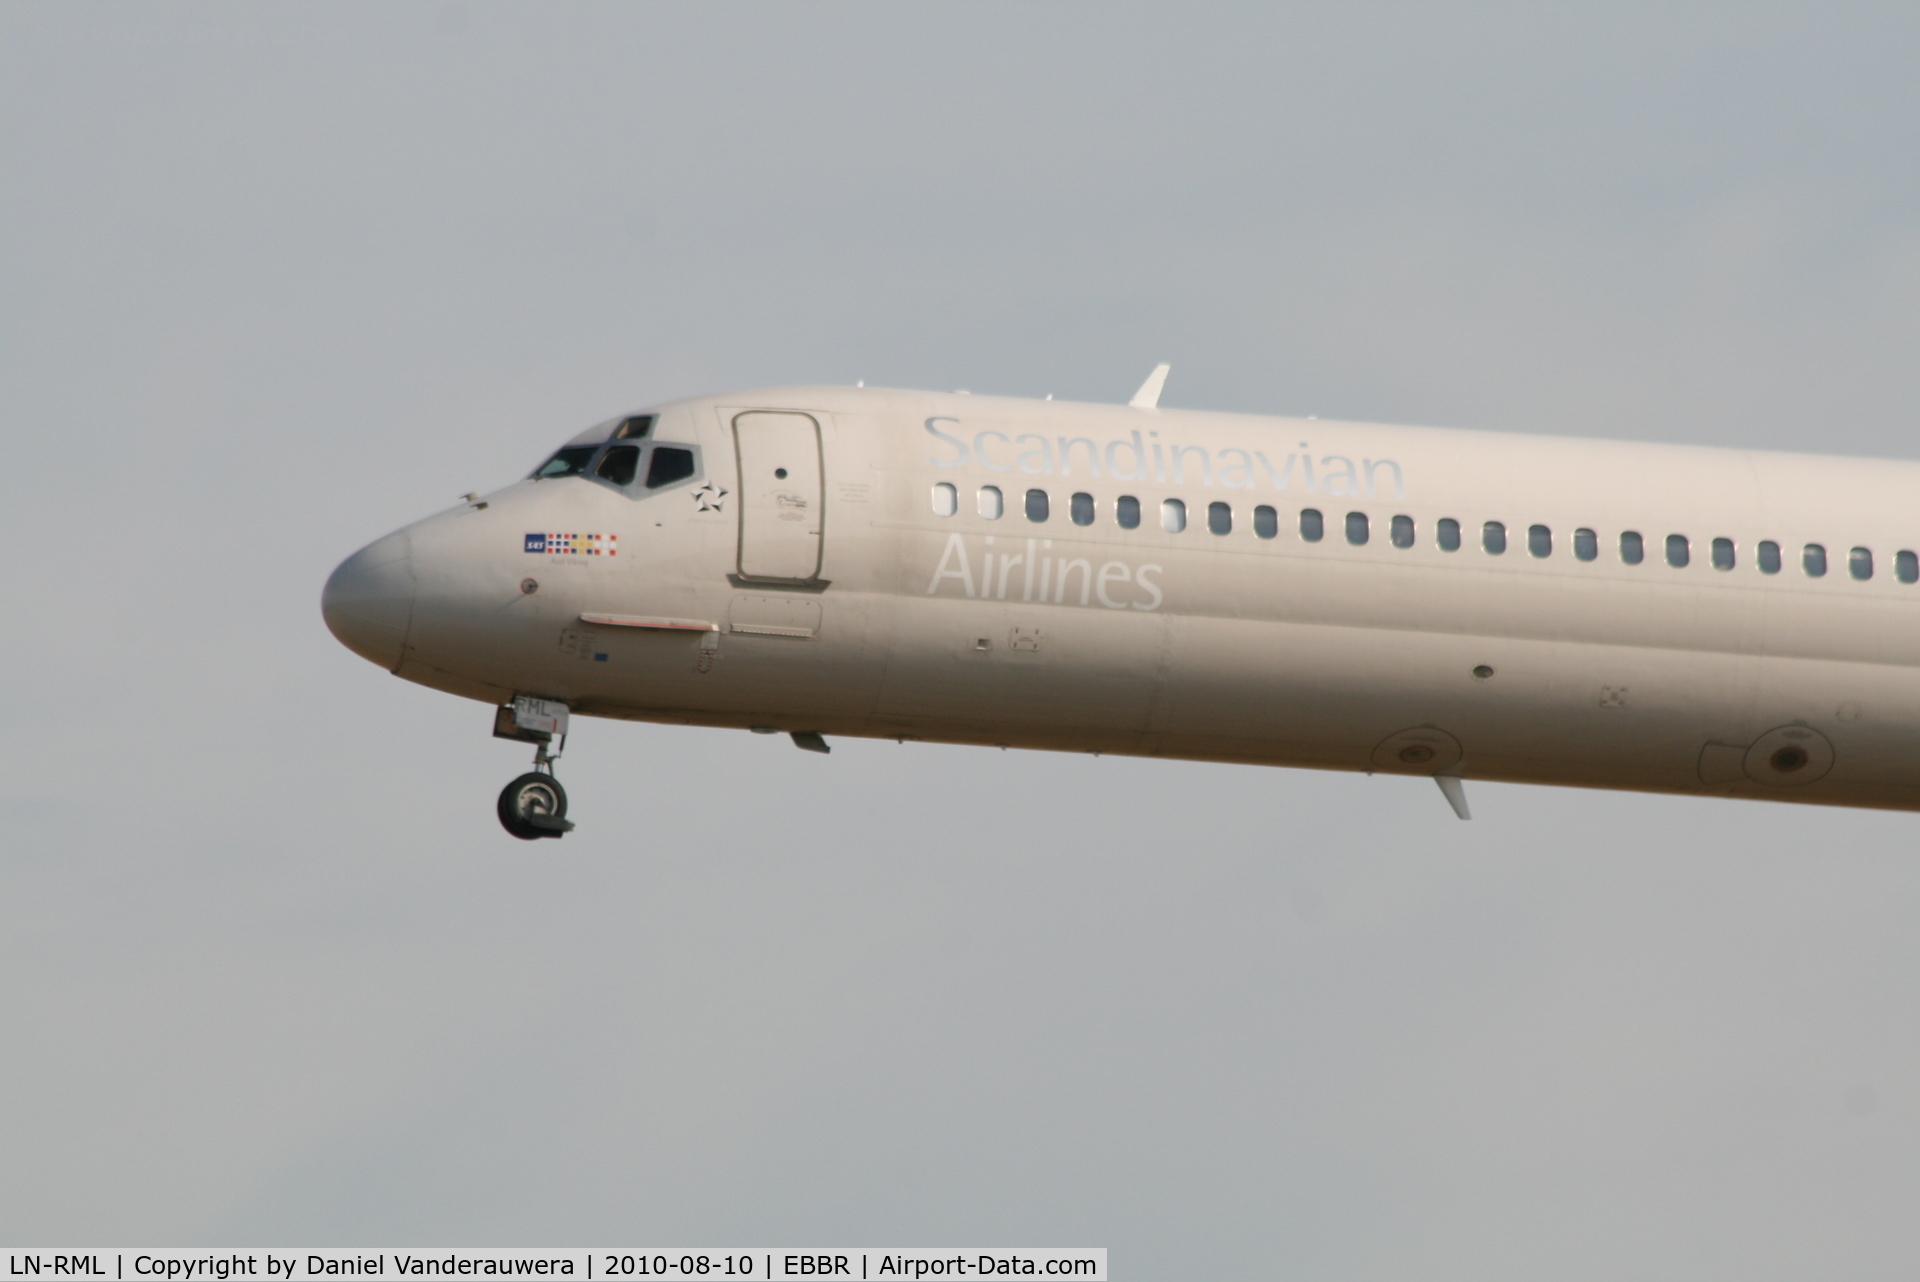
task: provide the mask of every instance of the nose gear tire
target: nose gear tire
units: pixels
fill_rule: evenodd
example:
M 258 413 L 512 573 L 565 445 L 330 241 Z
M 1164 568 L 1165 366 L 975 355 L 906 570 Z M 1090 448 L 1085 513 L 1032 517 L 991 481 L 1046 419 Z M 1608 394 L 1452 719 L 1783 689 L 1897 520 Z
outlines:
M 508 833 L 523 840 L 533 840 L 543 837 L 559 837 L 574 826 L 566 821 L 567 799 L 564 789 L 552 775 L 531 771 L 515 779 L 502 790 L 497 803 L 497 816 Z

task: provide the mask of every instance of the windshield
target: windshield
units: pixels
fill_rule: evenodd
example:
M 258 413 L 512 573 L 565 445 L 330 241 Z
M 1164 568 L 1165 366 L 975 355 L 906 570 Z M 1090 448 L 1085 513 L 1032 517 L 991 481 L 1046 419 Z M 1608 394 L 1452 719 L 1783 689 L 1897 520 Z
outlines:
M 583 471 L 596 452 L 597 446 L 571 446 L 561 449 L 533 473 L 533 479 L 546 479 L 578 475 Z
M 646 485 L 649 489 L 658 488 L 693 476 L 696 470 L 694 454 L 688 449 L 662 445 L 654 448 L 649 463 Z
M 631 445 L 617 445 L 608 449 L 595 471 L 598 476 L 620 486 L 630 485 L 636 476 L 641 452 L 640 447 Z

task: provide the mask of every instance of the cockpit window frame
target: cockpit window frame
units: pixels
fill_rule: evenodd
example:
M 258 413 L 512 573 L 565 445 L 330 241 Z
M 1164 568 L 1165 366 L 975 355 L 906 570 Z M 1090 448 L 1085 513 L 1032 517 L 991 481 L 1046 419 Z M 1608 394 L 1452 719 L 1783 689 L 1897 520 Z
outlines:
M 525 479 L 533 481 L 577 478 L 601 485 L 636 501 L 707 482 L 703 447 L 695 442 L 656 438 L 654 434 L 664 425 L 672 432 L 677 421 L 657 411 L 627 415 L 601 423 L 569 440 L 548 455 Z M 654 453 L 663 448 L 691 454 L 694 468 L 689 475 L 655 485 L 648 485 Z M 598 474 L 609 454 L 615 450 L 639 450 L 631 478 L 623 483 Z M 568 455 L 580 460 L 569 470 L 553 476 L 541 476 L 542 470 Z
M 608 442 L 596 451 L 590 468 L 583 478 L 637 501 L 690 486 L 697 486 L 705 480 L 703 448 L 694 443 L 664 440 L 615 440 Z M 653 456 L 659 449 L 672 449 L 692 454 L 693 468 L 689 475 L 657 485 L 649 485 Z M 623 485 L 598 474 L 601 461 L 614 449 L 636 449 L 640 451 L 632 478 Z

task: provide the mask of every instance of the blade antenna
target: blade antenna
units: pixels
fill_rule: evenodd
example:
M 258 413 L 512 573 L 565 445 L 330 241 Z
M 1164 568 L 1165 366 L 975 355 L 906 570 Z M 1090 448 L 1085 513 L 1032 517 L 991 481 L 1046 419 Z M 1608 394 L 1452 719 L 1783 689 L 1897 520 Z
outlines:
M 1440 790 L 1459 819 L 1468 821 L 1471 817 L 1465 794 L 1462 780 L 1456 776 L 1436 775 L 1434 779 Z
M 1130 407 L 1144 409 L 1155 409 L 1170 370 L 1170 363 L 1161 363 L 1155 367 L 1129 402 Z

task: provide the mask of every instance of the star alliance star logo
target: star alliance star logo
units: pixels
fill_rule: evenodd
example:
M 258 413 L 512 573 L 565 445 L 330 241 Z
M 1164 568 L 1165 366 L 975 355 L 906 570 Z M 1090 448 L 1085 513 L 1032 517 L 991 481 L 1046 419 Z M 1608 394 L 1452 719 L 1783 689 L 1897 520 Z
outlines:
M 697 504 L 697 510 L 703 512 L 724 510 L 724 498 L 729 494 L 727 490 L 708 483 L 690 493 Z

